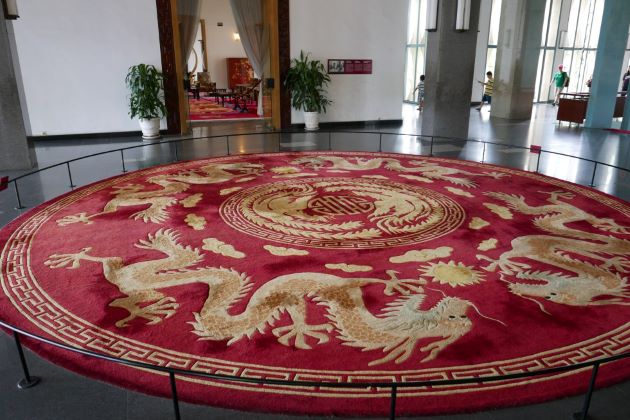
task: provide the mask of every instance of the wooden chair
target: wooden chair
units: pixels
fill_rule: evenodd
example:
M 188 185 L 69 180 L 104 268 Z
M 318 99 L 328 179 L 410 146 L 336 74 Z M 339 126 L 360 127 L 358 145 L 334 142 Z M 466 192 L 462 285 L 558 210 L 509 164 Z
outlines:
M 216 90 L 216 83 L 211 81 L 209 72 L 197 72 L 197 95 L 199 95 L 199 92 L 205 92 L 210 94 Z
M 234 93 L 234 109 L 240 109 L 240 112 L 248 112 L 247 103 L 252 102 L 258 98 L 258 93 L 261 82 L 261 80 L 257 79 L 252 79 L 250 86 L 239 92 Z

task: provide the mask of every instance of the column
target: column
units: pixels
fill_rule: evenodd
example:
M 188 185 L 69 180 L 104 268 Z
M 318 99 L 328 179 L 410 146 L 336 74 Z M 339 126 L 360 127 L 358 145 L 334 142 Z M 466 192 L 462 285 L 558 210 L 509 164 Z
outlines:
M 502 2 L 499 43 L 497 49 L 494 89 L 492 99 L 491 116 L 508 119 L 527 119 L 531 117 L 540 49 L 546 0 L 511 0 Z
M 36 164 L 35 155 L 27 140 L 19 99 L 18 89 L 14 70 L 7 27 L 10 23 L 6 21 L 2 13 L 0 13 L 0 170 L 30 169 Z
M 584 126 L 592 128 L 610 128 L 616 100 L 616 95 L 620 85 L 620 76 L 623 64 L 624 52 L 628 36 L 628 24 L 630 20 L 630 0 L 606 0 L 604 6 L 593 77 L 589 102 Z
M 470 101 L 472 89 L 480 0 L 471 0 L 470 27 L 469 31 L 459 32 L 455 30 L 457 0 L 440 0 L 438 10 L 437 31 L 427 33 L 425 97 L 425 103 L 422 119 L 422 134 L 458 138 L 467 138 L 470 113 Z

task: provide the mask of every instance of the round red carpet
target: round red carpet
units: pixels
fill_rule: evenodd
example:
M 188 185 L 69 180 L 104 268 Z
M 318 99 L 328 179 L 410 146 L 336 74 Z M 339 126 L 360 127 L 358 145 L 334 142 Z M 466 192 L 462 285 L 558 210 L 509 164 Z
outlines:
M 475 377 L 545 369 L 622 353 L 630 344 L 630 296 L 626 274 L 630 267 L 630 205 L 590 189 L 531 173 L 469 162 L 381 153 L 318 152 L 233 156 L 151 168 L 102 181 L 43 204 L 0 231 L 2 292 L 0 310 L 2 319 L 52 339 L 109 355 L 165 366 L 246 377 L 339 382 L 402 381 Z M 389 408 L 389 389 L 339 389 L 268 386 L 180 378 L 178 388 L 184 400 L 236 408 L 314 414 L 384 414 Z M 476 385 L 399 389 L 398 414 L 423 414 L 462 411 L 540 401 L 583 391 L 590 372 L 582 372 Z M 29 346 L 61 366 L 123 386 L 169 396 L 168 376 L 78 356 L 28 341 Z M 598 385 L 629 378 L 630 363 L 623 361 L 601 367 Z

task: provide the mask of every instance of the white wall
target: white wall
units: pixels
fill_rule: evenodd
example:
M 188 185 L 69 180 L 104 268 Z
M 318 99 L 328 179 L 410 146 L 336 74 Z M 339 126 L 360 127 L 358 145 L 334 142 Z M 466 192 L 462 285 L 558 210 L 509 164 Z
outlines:
M 161 64 L 156 5 L 155 0 L 58 0 L 52 1 L 30 0 L 19 0 L 20 18 L 13 23 L 32 135 L 48 135 L 104 132 L 135 131 L 139 130 L 138 122 L 128 117 L 127 92 L 124 81 L 128 67 L 140 63 L 153 64 L 160 68 Z
M 246 54 L 240 41 L 234 41 L 233 34 L 238 32 L 234 18 L 230 6 L 229 0 L 202 0 L 202 5 L 200 18 L 205 19 L 207 47 L 208 69 L 212 81 L 217 83 L 217 88 L 228 88 L 227 73 L 227 62 L 226 58 L 233 57 L 240 57 L 245 58 Z M 217 26 L 217 22 L 222 22 L 223 26 Z M 201 64 L 197 67 L 201 68 Z
M 327 59 L 373 59 L 373 73 L 369 75 L 332 75 L 328 91 L 329 98 L 335 102 L 321 118 L 322 122 L 352 121 L 401 119 L 405 52 L 405 41 L 408 7 L 408 0 L 290 0 L 290 41 L 292 58 L 299 56 L 300 50 L 312 53 L 310 57 L 321 60 L 327 66 Z M 292 123 L 303 123 L 302 113 L 292 110 Z

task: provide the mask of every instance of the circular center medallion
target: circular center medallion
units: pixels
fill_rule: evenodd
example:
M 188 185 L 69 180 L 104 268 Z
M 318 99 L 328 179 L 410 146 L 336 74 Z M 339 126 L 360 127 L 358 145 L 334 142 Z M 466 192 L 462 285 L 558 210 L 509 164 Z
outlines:
M 243 233 L 276 242 L 321 248 L 379 248 L 406 245 L 428 241 L 444 235 L 458 228 L 465 218 L 465 212 L 461 206 L 443 194 L 423 188 L 382 179 L 360 178 L 307 178 L 265 184 L 244 190 L 232 196 L 223 203 L 220 210 L 221 216 L 226 223 Z

